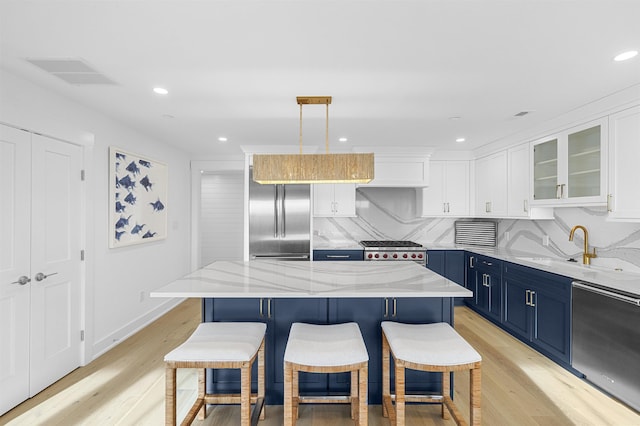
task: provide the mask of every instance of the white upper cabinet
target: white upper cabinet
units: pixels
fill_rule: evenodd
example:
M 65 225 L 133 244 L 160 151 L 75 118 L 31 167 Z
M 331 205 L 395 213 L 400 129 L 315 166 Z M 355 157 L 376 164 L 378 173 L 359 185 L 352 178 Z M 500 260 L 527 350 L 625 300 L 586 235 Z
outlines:
M 608 206 L 610 219 L 623 220 L 640 220 L 640 187 L 637 176 L 640 163 L 640 105 L 609 116 L 609 201 Z
M 507 216 L 507 151 L 504 150 L 485 157 L 480 158 L 475 161 L 475 167 L 476 187 L 475 185 L 476 197 L 475 214 L 479 217 L 503 217 Z
M 363 184 L 363 186 L 369 186 L 410 187 L 423 187 L 429 185 L 429 161 L 428 157 L 414 156 L 397 156 L 381 155 L 375 154 L 375 161 L 374 179 L 367 184 Z
M 553 219 L 553 207 L 536 207 L 530 205 L 530 183 L 531 179 L 530 170 L 530 148 L 528 143 L 507 149 L 507 161 L 508 165 L 507 182 L 507 213 L 508 217 L 518 218 L 539 219 Z
M 533 169 L 532 192 L 531 205 L 558 206 L 569 206 L 602 205 L 606 204 L 607 158 L 607 129 L 606 120 L 598 120 L 548 137 L 531 143 L 531 153 Z
M 469 161 L 431 161 L 429 167 L 430 168 L 429 187 L 417 189 L 418 208 L 421 208 L 420 215 L 424 217 L 441 216 L 453 216 L 457 217 L 468 216 L 470 212 L 469 185 L 469 174 L 470 166 Z
M 529 217 L 529 184 L 530 180 L 529 165 L 529 144 L 521 144 L 523 145 L 508 149 L 507 153 L 508 173 L 507 213 L 509 217 Z
M 314 216 L 321 217 L 356 217 L 355 199 L 356 197 L 355 188 L 355 184 L 343 183 L 345 184 L 313 184 L 313 208 Z

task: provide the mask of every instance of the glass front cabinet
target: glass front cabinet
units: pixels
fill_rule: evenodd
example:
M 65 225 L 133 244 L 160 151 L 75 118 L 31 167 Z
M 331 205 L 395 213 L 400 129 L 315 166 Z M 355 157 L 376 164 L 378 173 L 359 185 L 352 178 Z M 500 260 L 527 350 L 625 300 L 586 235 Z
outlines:
M 567 206 L 606 205 L 607 149 L 607 125 L 606 120 L 598 120 L 536 141 L 531 143 L 532 173 L 532 205 Z

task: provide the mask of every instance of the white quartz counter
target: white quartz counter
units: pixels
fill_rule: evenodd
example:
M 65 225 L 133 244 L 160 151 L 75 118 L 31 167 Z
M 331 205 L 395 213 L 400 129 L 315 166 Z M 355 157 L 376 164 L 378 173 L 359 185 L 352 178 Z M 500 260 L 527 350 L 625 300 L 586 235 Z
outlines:
M 239 261 L 218 261 L 151 292 L 150 297 L 200 297 L 233 298 L 286 298 L 395 297 L 470 297 L 474 294 L 469 290 L 413 262 L 356 262 L 330 261 L 316 262 L 294 261 L 256 260 L 247 262 Z

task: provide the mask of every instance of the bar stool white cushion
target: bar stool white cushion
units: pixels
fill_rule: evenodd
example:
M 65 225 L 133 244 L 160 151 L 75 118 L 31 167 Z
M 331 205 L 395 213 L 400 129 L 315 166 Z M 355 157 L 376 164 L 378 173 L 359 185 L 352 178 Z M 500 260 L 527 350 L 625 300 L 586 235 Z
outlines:
M 238 322 L 208 322 L 201 323 L 186 341 L 165 356 L 164 361 L 248 361 L 257 353 L 266 332 L 266 324 L 262 323 Z
M 368 353 L 357 323 L 353 322 L 340 324 L 320 325 L 301 323 L 293 323 L 291 329 L 284 356 L 284 361 L 304 365 L 316 367 L 325 367 L 349 365 L 369 361 Z
M 417 324 L 406 324 L 387 321 L 383 321 L 381 326 L 387 338 L 390 347 L 395 357 L 411 363 L 444 366 L 449 366 L 477 362 L 481 361 L 481 355 L 470 345 L 447 323 Z

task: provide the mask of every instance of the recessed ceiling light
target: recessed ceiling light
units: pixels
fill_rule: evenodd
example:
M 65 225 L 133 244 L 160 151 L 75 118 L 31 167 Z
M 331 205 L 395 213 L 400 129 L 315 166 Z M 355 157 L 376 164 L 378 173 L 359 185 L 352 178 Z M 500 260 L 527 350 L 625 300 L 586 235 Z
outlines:
M 340 137 L 339 140 L 339 142 L 346 142 L 349 140 L 345 137 Z
M 452 120 L 458 120 L 462 118 L 459 116 L 452 116 L 447 119 Z
M 160 87 L 156 87 L 152 90 L 157 94 L 165 95 L 168 94 L 168 90 L 164 88 Z
M 464 138 L 460 137 L 462 138 L 457 138 L 455 141 L 459 143 L 464 142 L 465 142 L 465 138 Z
M 229 140 L 225 137 L 220 137 L 219 136 L 218 141 L 222 142 L 226 142 Z
M 163 114 L 162 117 L 166 119 L 172 119 L 176 117 L 170 114 Z
M 632 58 L 638 55 L 638 51 L 636 50 L 631 50 L 619 54 L 614 57 L 614 61 L 618 61 L 618 62 L 627 60 Z

